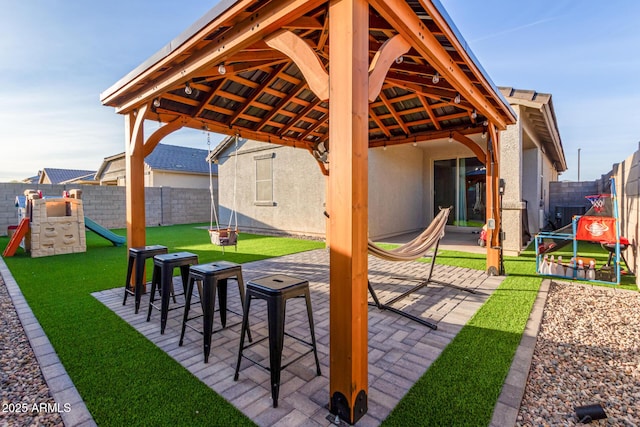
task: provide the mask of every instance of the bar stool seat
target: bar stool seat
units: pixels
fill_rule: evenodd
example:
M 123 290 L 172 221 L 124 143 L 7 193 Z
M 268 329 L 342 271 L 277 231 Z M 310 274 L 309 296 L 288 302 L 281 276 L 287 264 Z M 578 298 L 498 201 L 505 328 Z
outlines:
M 135 299 L 135 313 L 138 314 L 140 303 L 144 281 L 143 275 L 145 270 L 145 263 L 147 259 L 152 258 L 156 255 L 168 253 L 168 249 L 166 246 L 158 245 L 147 245 L 149 246 L 133 247 L 129 249 L 129 256 L 125 286 L 123 305 L 126 305 L 126 301 L 129 294 L 134 295 Z M 135 269 L 135 277 L 133 285 L 131 285 L 131 278 L 134 267 Z
M 183 286 L 187 283 L 189 270 L 190 266 L 198 263 L 198 256 L 189 252 L 179 252 L 175 253 L 163 254 L 154 256 L 154 267 L 147 320 L 149 322 L 153 308 L 160 308 L 161 312 L 161 334 L 164 334 L 169 311 L 183 307 L 182 305 L 169 308 L 169 300 L 173 285 L 173 272 L 175 268 L 180 268 L 180 270 Z M 161 306 L 157 307 L 154 303 L 155 299 L 155 293 L 159 286 L 161 290 Z
M 246 346 L 244 344 L 245 334 L 248 324 L 250 306 L 252 297 L 266 300 L 268 312 L 268 333 L 269 345 L 269 356 L 270 362 L 269 367 L 264 366 L 246 356 L 245 358 L 269 371 L 271 376 L 271 387 L 273 404 L 274 408 L 278 406 L 278 400 L 281 370 L 313 351 L 317 370 L 317 376 L 321 376 L 321 371 L 317 351 L 309 287 L 308 281 L 302 279 L 280 274 L 255 279 L 247 283 L 240 343 L 234 381 L 238 380 L 240 366 L 244 350 L 261 342 L 260 340 Z M 286 302 L 292 298 L 305 298 L 311 338 L 311 343 L 300 338 L 286 333 L 284 329 Z M 285 335 L 311 347 L 309 350 L 283 366 L 281 361 Z
M 243 314 L 234 312 L 227 308 L 227 279 L 235 279 L 237 283 L 242 307 L 244 307 L 245 295 L 241 264 L 225 261 L 218 261 L 211 263 L 194 265 L 189 268 L 188 284 L 185 290 L 185 302 L 181 336 L 180 337 L 179 346 L 183 345 L 186 325 L 203 335 L 204 341 L 204 362 L 208 362 L 211 346 L 211 340 L 213 332 L 213 323 L 215 308 L 215 298 L 217 289 L 222 328 L 226 328 L 226 320 L 227 310 L 241 316 Z M 203 286 L 199 287 L 203 314 L 189 318 L 190 305 L 195 281 L 201 281 Z M 203 317 L 203 327 L 200 331 L 186 322 Z M 247 332 L 250 342 L 252 338 L 247 325 Z

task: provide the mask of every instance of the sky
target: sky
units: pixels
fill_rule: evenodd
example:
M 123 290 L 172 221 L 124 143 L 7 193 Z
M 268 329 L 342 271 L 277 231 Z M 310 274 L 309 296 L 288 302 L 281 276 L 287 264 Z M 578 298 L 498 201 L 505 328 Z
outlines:
M 124 118 L 100 103 L 100 94 L 172 40 L 214 6 L 217 2 L 149 0 L 94 2 L 74 0 L 0 0 L 3 12 L 0 16 L 0 182 L 25 179 L 46 167 L 97 170 L 104 158 L 124 151 Z M 613 164 L 624 160 L 638 149 L 640 137 L 640 33 L 637 26 L 640 21 L 640 2 L 624 0 L 599 1 L 593 0 L 540 0 L 533 2 L 506 0 L 440 0 L 482 66 L 495 84 L 551 94 L 568 168 L 559 180 L 577 181 L 578 177 L 578 152 L 580 157 L 579 180 L 593 180 L 610 171 Z M 206 135 L 196 130 L 180 130 L 163 139 L 162 143 L 208 149 Z M 211 146 L 215 146 L 223 136 L 212 135 Z M 154 130 L 155 123 L 146 123 L 146 130 Z

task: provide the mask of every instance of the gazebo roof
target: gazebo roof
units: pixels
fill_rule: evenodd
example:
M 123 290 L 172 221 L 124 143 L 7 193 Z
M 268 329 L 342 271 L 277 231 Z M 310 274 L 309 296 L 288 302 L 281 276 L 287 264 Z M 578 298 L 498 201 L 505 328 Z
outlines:
M 115 107 L 118 113 L 129 113 L 144 104 L 150 105 L 145 118 L 226 134 L 236 134 L 257 140 L 312 149 L 328 140 L 329 100 L 318 91 L 307 70 L 301 70 L 291 58 L 273 47 L 281 36 L 284 44 L 301 43 L 297 50 L 312 61 L 305 61 L 320 77 L 329 67 L 328 20 L 328 2 L 315 0 L 279 1 L 223 0 L 183 33 L 100 95 L 103 104 Z M 467 44 L 437 1 L 411 1 L 389 2 L 381 0 L 369 2 L 369 53 L 371 64 L 380 59 L 382 47 L 400 33 L 409 50 L 392 59 L 381 85 L 381 90 L 369 104 L 369 147 L 445 138 L 455 131 L 465 135 L 482 133 L 489 121 L 501 129 L 516 119 L 508 103 L 475 59 Z M 413 17 L 422 29 L 418 36 L 400 24 L 402 12 Z M 411 41 L 412 37 L 421 37 L 428 50 Z

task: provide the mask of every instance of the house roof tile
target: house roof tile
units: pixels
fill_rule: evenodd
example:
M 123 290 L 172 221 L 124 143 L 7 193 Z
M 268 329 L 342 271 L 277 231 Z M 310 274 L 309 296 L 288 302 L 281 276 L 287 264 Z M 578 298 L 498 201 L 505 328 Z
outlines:
M 209 174 L 209 167 L 206 158 L 208 154 L 208 150 L 162 144 L 159 144 L 145 159 L 145 163 L 151 168 L 157 170 L 176 171 Z M 213 165 L 213 174 L 217 174 L 217 165 Z
M 65 169 L 49 168 L 44 168 L 42 176 L 46 175 L 49 179 L 52 184 L 58 184 L 64 182 L 70 181 L 82 177 L 86 177 L 89 175 L 95 175 L 96 171 L 86 170 Z

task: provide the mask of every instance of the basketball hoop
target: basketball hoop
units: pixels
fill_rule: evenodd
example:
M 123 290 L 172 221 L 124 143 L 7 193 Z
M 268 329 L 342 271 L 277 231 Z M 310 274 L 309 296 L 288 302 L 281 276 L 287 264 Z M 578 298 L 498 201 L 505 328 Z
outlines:
M 593 208 L 596 213 L 600 213 L 604 210 L 605 206 L 605 198 L 606 198 L 611 196 L 608 194 L 599 194 L 597 195 L 593 195 L 585 196 L 590 202 Z

